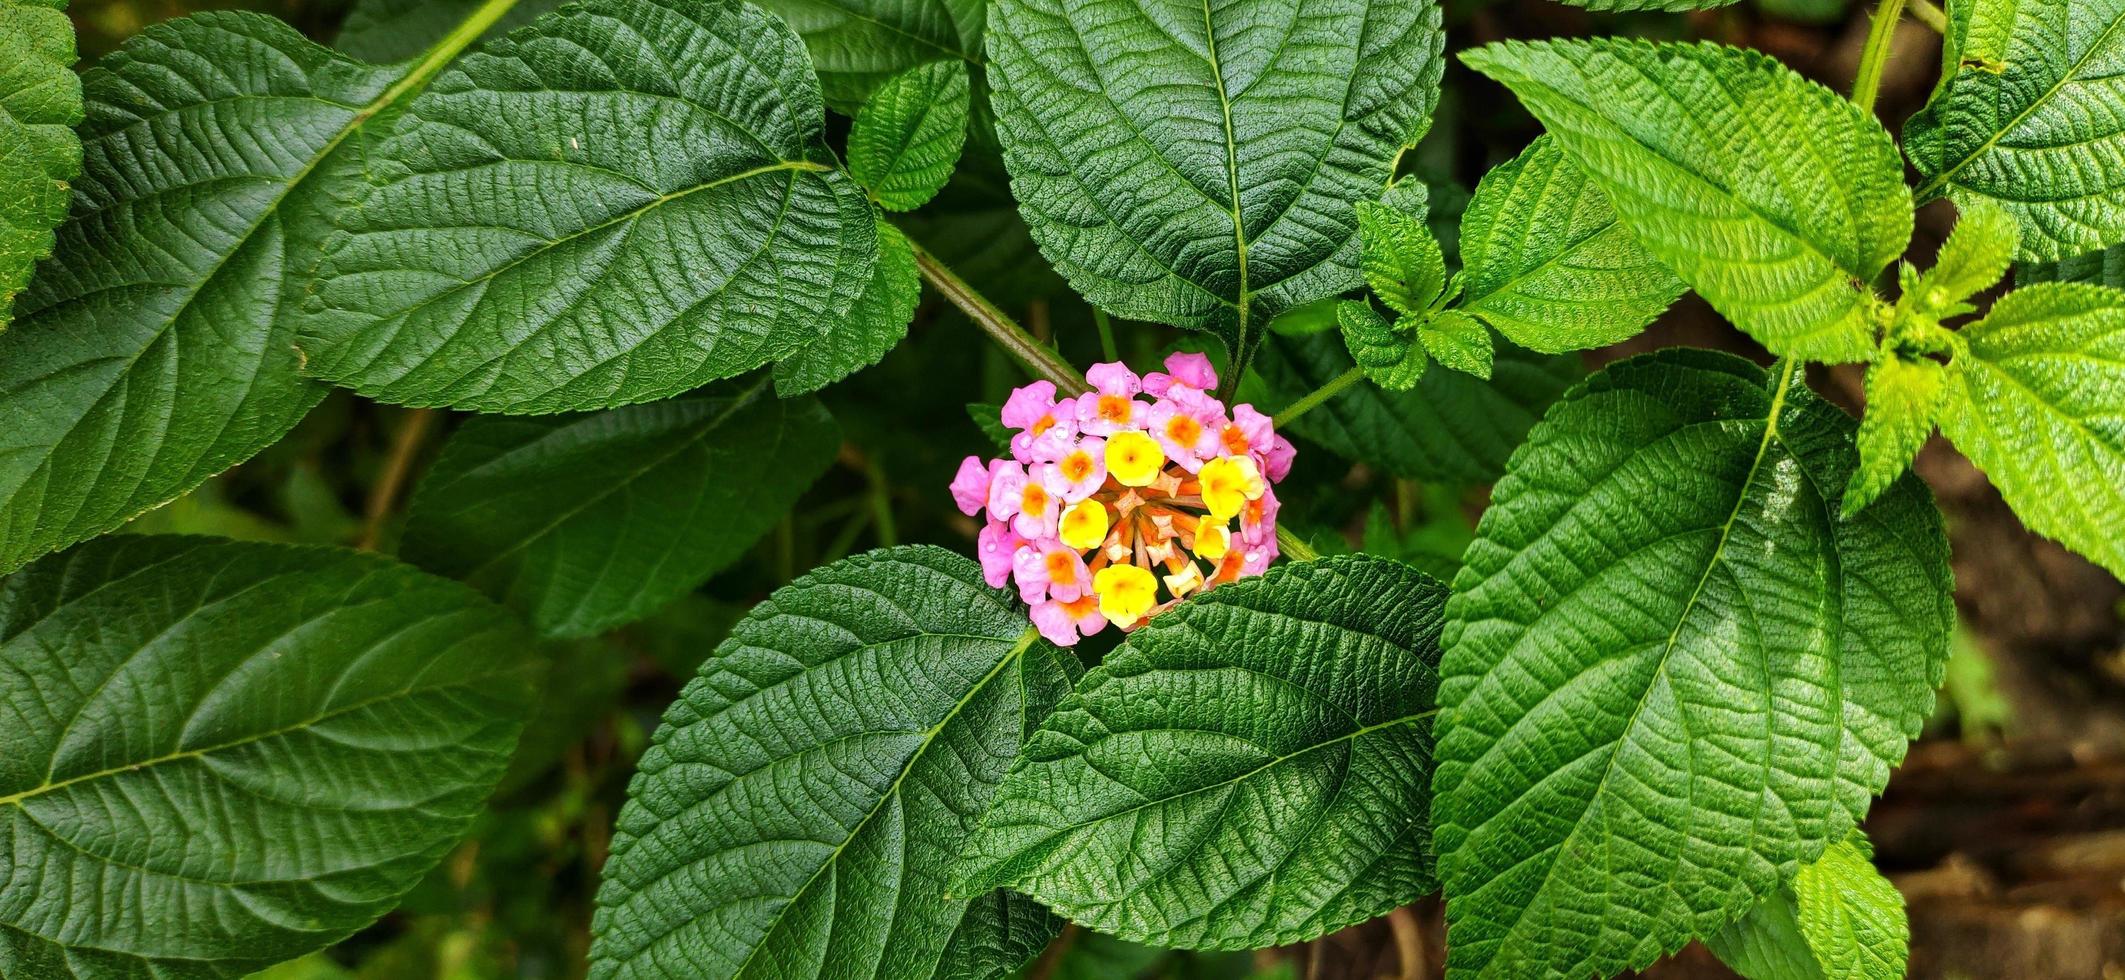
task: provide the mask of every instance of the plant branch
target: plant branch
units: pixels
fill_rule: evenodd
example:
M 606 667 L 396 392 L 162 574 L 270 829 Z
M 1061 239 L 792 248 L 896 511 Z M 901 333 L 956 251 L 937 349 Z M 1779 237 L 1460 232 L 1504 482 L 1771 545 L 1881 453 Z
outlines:
M 922 278 L 964 313 L 1007 353 L 1017 359 L 1036 377 L 1053 382 L 1061 394 L 1078 395 L 1090 390 L 1081 373 L 1054 351 L 1041 343 L 921 245 L 910 239 Z
M 1944 11 L 1931 0 L 1906 0 L 1908 11 L 1918 20 L 1937 33 L 1945 35 L 1949 27 L 1948 18 Z
M 1871 116 L 1874 112 L 1882 76 L 1893 45 L 1893 39 L 1907 0 L 1882 0 L 1873 17 L 1852 91 L 1851 101 Z
M 1280 427 L 1301 416 L 1336 396 L 1363 378 L 1363 370 L 1359 367 L 1353 367 L 1343 374 L 1327 382 L 1319 388 L 1296 401 L 1274 416 L 1273 425 Z
M 397 433 L 384 469 L 367 500 L 363 527 L 357 545 L 358 550 L 374 551 L 381 540 L 383 530 L 409 477 L 414 462 L 439 418 L 439 413 L 431 409 L 417 408 L 407 413 Z
M 1081 927 L 1074 922 L 1066 924 L 1063 930 L 1025 973 L 1025 980 L 1051 980 L 1068 952 L 1075 943 L 1082 931 Z

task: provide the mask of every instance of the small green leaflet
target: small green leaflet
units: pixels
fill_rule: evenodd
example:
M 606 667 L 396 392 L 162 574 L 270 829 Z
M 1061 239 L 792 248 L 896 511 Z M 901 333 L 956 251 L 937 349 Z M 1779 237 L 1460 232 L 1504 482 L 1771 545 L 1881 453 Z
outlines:
M 1400 151 L 1423 136 L 1437 98 L 1443 43 L 1438 5 L 1400 0 L 1239 0 L 1193 11 L 1123 0 L 998 0 L 989 37 L 990 74 L 1005 157 L 1025 221 L 1057 269 L 1093 304 L 1118 316 L 1212 331 L 1243 368 L 1276 313 L 1359 285 L 1359 248 L 1355 202 L 1377 200 Z
M 1396 196 L 1410 199 L 1408 210 L 1384 203 L 1360 202 L 1356 205 L 1362 245 L 1362 268 L 1367 285 L 1391 309 L 1403 315 L 1421 315 L 1433 307 L 1446 289 L 1447 277 L 1443 253 L 1426 224 L 1427 198 L 1424 185 L 1417 180 L 1402 183 L 1415 193 Z
M 250 13 L 208 13 L 148 28 L 83 76 L 89 114 L 81 129 L 86 152 L 76 214 L 58 232 L 57 254 L 19 301 L 20 320 L 0 337 L 0 429 L 0 571 L 105 531 L 174 498 L 280 439 L 323 396 L 323 388 L 300 378 L 291 316 L 325 233 L 323 209 L 358 173 L 363 123 L 389 111 L 427 79 L 418 69 L 365 67 L 309 42 L 278 21 Z M 211 132 L 219 145 L 198 142 Z
M 1468 977 L 1608 976 L 1641 966 L 1723 926 L 1852 829 L 1931 710 L 1944 670 L 1953 615 L 1944 524 L 1922 482 L 1907 474 L 1861 513 L 1840 519 L 1839 493 L 1855 465 L 1852 419 L 1796 382 L 1796 361 L 1773 379 L 1751 363 L 1723 353 L 1676 348 L 1614 364 L 1559 401 L 1512 459 L 1457 576 L 1444 636 L 1434 831 L 1449 916 L 1449 970 Z
M 929 201 L 951 178 L 967 133 L 969 95 L 967 70 L 962 62 L 934 62 L 898 74 L 878 88 L 855 119 L 848 140 L 848 172 L 880 206 L 893 211 L 911 210 Z
M 1430 360 L 1414 333 L 1399 330 L 1397 324 L 1390 324 L 1367 300 L 1341 301 L 1336 306 L 1336 321 L 1352 357 L 1374 383 L 1390 391 L 1403 391 L 1414 387 L 1425 373 Z
M 1856 438 L 1861 461 L 1844 489 L 1842 511 L 1848 515 L 1866 506 L 1907 469 L 1932 432 L 1946 393 L 1946 368 L 1939 362 L 1923 358 L 1908 359 L 1885 349 L 1869 367 L 1865 377 L 1866 410 Z
M 1938 253 L 1934 266 L 1920 275 L 1912 298 L 1918 308 L 1933 316 L 1943 317 L 1970 311 L 1964 301 L 1998 283 L 2006 273 L 2016 251 L 2019 231 L 2011 215 L 1994 204 L 1977 200 L 1965 207 L 1956 225 Z
M 474 417 L 454 434 L 412 498 L 401 548 L 406 561 L 470 584 L 523 612 L 537 631 L 550 636 L 588 636 L 646 616 L 734 561 L 788 512 L 800 494 L 830 465 L 841 440 L 837 426 L 814 398 L 783 402 L 769 395 L 764 378 L 738 394 L 699 395 L 588 414 L 529 418 Z
M 2078 283 L 2048 283 L 2026 286 L 2000 299 L 1983 320 L 1964 329 L 1947 375 L 1949 392 L 1940 422 L 1943 433 L 1981 469 L 2029 529 L 2056 540 L 2116 574 L 2125 575 L 2125 418 L 2118 410 L 2119 392 L 2125 391 L 2125 291 Z
M 2022 229 L 2018 258 L 2051 261 L 2125 242 L 2125 169 L 2117 164 L 2125 150 L 2125 117 L 2116 108 L 2125 98 L 2125 77 L 2115 66 L 2125 55 L 2125 0 L 1967 0 L 1949 5 L 1950 27 L 1944 46 L 1943 77 L 1929 104 L 1905 126 L 1905 145 L 1913 165 L 1926 178 L 1916 193 L 1921 201 L 1945 195 L 1966 206 L 1978 201 L 1993 201 L 2011 213 Z
M 392 136 L 372 150 L 374 180 L 342 215 L 346 231 L 331 242 L 315 294 L 304 306 L 300 343 L 307 372 L 388 402 L 515 414 L 577 411 L 664 398 L 796 354 L 847 314 L 870 279 L 877 246 L 870 207 L 852 181 L 823 162 L 823 106 L 803 45 L 781 20 L 737 0 L 592 0 L 567 7 L 461 58 L 409 107 Z
M 1757 905 L 1735 923 L 1706 938 L 1706 945 L 1747 980 L 1903 980 L 1908 960 L 1908 928 L 1902 895 L 1872 865 L 1866 839 L 1856 834 L 1827 848 L 1820 859 L 1801 867 L 1794 881 Z
M 69 200 L 68 182 L 80 173 L 83 146 L 71 128 L 84 118 L 81 82 L 71 68 L 76 58 L 73 26 L 65 12 L 66 0 L 0 0 L 0 331 L 11 322 L 14 298 L 28 283 L 34 264 L 52 253 L 54 228 L 65 218 Z
M 1481 179 L 1462 219 L 1459 238 L 1463 264 L 1459 310 L 1473 314 L 1522 347 L 1550 353 L 1606 346 L 1633 337 L 1663 312 L 1686 288 L 1641 246 L 1634 235 L 1618 221 L 1606 195 L 1558 148 L 1555 139 L 1543 135 L 1514 159 L 1492 169 Z
M 967 847 L 955 894 L 1005 887 L 1030 895 L 1081 925 L 1128 940 L 1191 949 L 1251 949 L 1308 940 L 1385 913 L 1434 889 L 1426 814 L 1442 585 L 1391 559 L 1346 556 L 1289 564 L 1194 597 L 1153 619 L 1085 677 L 1027 743 Z
M 1505 84 L 1549 130 L 1559 149 L 1607 195 L 1640 244 L 1725 316 L 1775 353 L 1828 362 L 1862 361 L 1872 353 L 1879 307 L 1870 283 L 1906 248 L 1912 228 L 1912 204 L 1895 144 L 1876 121 L 1839 96 L 1757 52 L 1712 45 L 1596 39 L 1487 45 L 1461 56 L 1472 68 Z
M 630 788 L 597 896 L 591 974 L 597 980 L 628 978 L 994 978 L 1014 968 L 1045 945 L 1059 924 L 1022 896 L 990 893 L 973 902 L 945 897 L 949 867 L 1021 744 L 1080 673 L 1074 657 L 1039 639 L 1012 595 L 985 587 L 980 567 L 970 560 L 926 545 L 877 551 L 822 567 L 777 591 L 738 625 L 667 712 Z
M 507 613 L 470 589 L 381 558 L 333 549 L 238 543 L 207 538 L 127 536 L 104 538 L 34 564 L 0 586 L 0 849 L 10 887 L 0 894 L 0 976 L 49 979 L 229 978 L 330 945 L 392 909 L 466 831 L 511 756 L 539 666 L 530 637 Z
M 844 319 L 829 325 L 826 334 L 802 350 L 775 365 L 773 372 L 776 394 L 786 398 L 815 392 L 880 361 L 905 338 L 920 296 L 921 282 L 916 257 L 907 238 L 892 223 L 876 220 L 878 255 L 871 279 Z
M 1416 332 L 1424 347 L 1442 366 L 1486 380 L 1492 375 L 1494 353 L 1490 331 L 1483 323 L 1467 313 L 1457 310 L 1443 310 L 1421 318 Z
M 803 38 L 822 84 L 827 104 L 852 115 L 887 78 L 913 67 L 944 59 L 980 66 L 987 0 L 757 0 L 759 5 L 781 16 Z
M 1490 380 L 1453 370 L 1427 370 L 1413 389 L 1389 392 L 1371 385 L 1357 385 L 1289 424 L 1290 433 L 1350 460 L 1372 464 L 1399 478 L 1460 484 L 1488 484 L 1503 472 L 1506 460 L 1547 406 L 1577 380 L 1581 371 L 1572 358 L 1534 354 L 1508 344 L 1499 345 Z M 1347 371 L 1353 363 L 1340 337 L 1330 332 L 1294 337 L 1271 335 L 1238 396 L 1271 414 Z

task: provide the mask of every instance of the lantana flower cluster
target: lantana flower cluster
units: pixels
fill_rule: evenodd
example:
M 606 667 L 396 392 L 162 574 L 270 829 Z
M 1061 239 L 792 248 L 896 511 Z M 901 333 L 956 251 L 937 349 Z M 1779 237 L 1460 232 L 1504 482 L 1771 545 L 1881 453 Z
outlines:
M 1275 432 L 1271 419 L 1246 403 L 1228 407 L 1212 394 L 1219 381 L 1206 356 L 1183 353 L 1167 358 L 1164 371 L 1139 376 L 1120 363 L 1096 364 L 1086 373 L 1092 392 L 1058 399 L 1055 384 L 1044 380 L 1016 389 L 1002 408 L 1001 422 L 1013 432 L 1009 459 L 966 458 L 950 488 L 962 512 L 986 519 L 976 545 L 987 580 L 995 588 L 1014 581 L 1043 637 L 1067 647 L 1111 624 L 1128 631 L 1193 593 L 1263 571 L 1278 555 L 1274 485 L 1288 473 L 1296 450 Z

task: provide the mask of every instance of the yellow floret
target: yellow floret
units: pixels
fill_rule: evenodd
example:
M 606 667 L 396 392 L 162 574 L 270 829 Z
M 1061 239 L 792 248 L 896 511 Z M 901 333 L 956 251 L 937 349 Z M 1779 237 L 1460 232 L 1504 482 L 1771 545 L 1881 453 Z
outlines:
M 1101 614 L 1118 627 L 1127 627 L 1142 619 L 1156 603 L 1157 581 L 1148 570 L 1134 565 L 1113 565 L 1102 569 L 1094 575 L 1093 587 L 1099 597 Z
M 1204 521 L 1198 528 L 1195 534 L 1195 554 L 1203 559 L 1214 563 L 1220 561 L 1230 550 L 1230 534 L 1226 527 Z
M 1081 550 L 1098 547 L 1108 535 L 1110 521 L 1105 505 L 1097 500 L 1085 499 L 1070 507 L 1062 516 L 1059 529 L 1060 540 L 1068 547 Z
M 1247 501 L 1262 498 L 1265 488 L 1259 469 L 1250 457 L 1220 457 L 1205 464 L 1198 475 L 1204 503 L 1211 515 L 1220 521 L 1228 520 L 1239 513 Z
M 1117 482 L 1125 486 L 1138 487 L 1148 486 L 1156 479 L 1165 463 L 1165 453 L 1152 438 L 1142 432 L 1126 431 L 1114 435 L 1105 445 L 1105 456 L 1108 472 Z

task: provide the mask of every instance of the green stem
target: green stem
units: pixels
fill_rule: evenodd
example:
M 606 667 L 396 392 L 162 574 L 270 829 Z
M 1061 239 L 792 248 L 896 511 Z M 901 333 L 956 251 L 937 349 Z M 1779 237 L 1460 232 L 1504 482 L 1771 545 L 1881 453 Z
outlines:
M 874 459 L 868 461 L 865 469 L 876 526 L 876 532 L 881 547 L 895 547 L 899 542 L 896 523 L 892 511 L 890 486 L 880 465 Z
M 1850 100 L 1871 116 L 1874 112 L 1881 80 L 1893 43 L 1895 31 L 1907 0 L 1883 0 L 1873 16 Z
M 1283 556 L 1298 561 L 1316 561 L 1320 556 L 1308 543 L 1301 539 L 1287 527 L 1279 526 L 1277 536 L 1280 552 Z
M 922 277 L 964 313 L 1007 353 L 1017 359 L 1036 377 L 1053 382 L 1062 395 L 1078 395 L 1090 390 L 1081 373 L 1054 351 L 1041 343 L 927 250 L 910 239 Z
M 407 93 L 422 87 L 513 8 L 520 0 L 488 0 L 428 51 L 416 67 L 392 86 L 378 99 L 360 113 L 357 121 L 367 118 L 394 104 Z
M 1280 427 L 1301 416 L 1336 396 L 1363 378 L 1363 368 L 1353 367 L 1292 404 L 1274 416 L 1273 425 Z
M 1915 18 L 1937 33 L 1945 35 L 1949 29 L 1948 17 L 1942 9 L 1930 0 L 1907 0 L 1908 10 Z
M 1095 306 L 1092 310 L 1101 346 L 1103 356 L 1107 362 L 1117 362 L 1121 360 L 1114 337 L 1110 317 L 1102 310 Z

